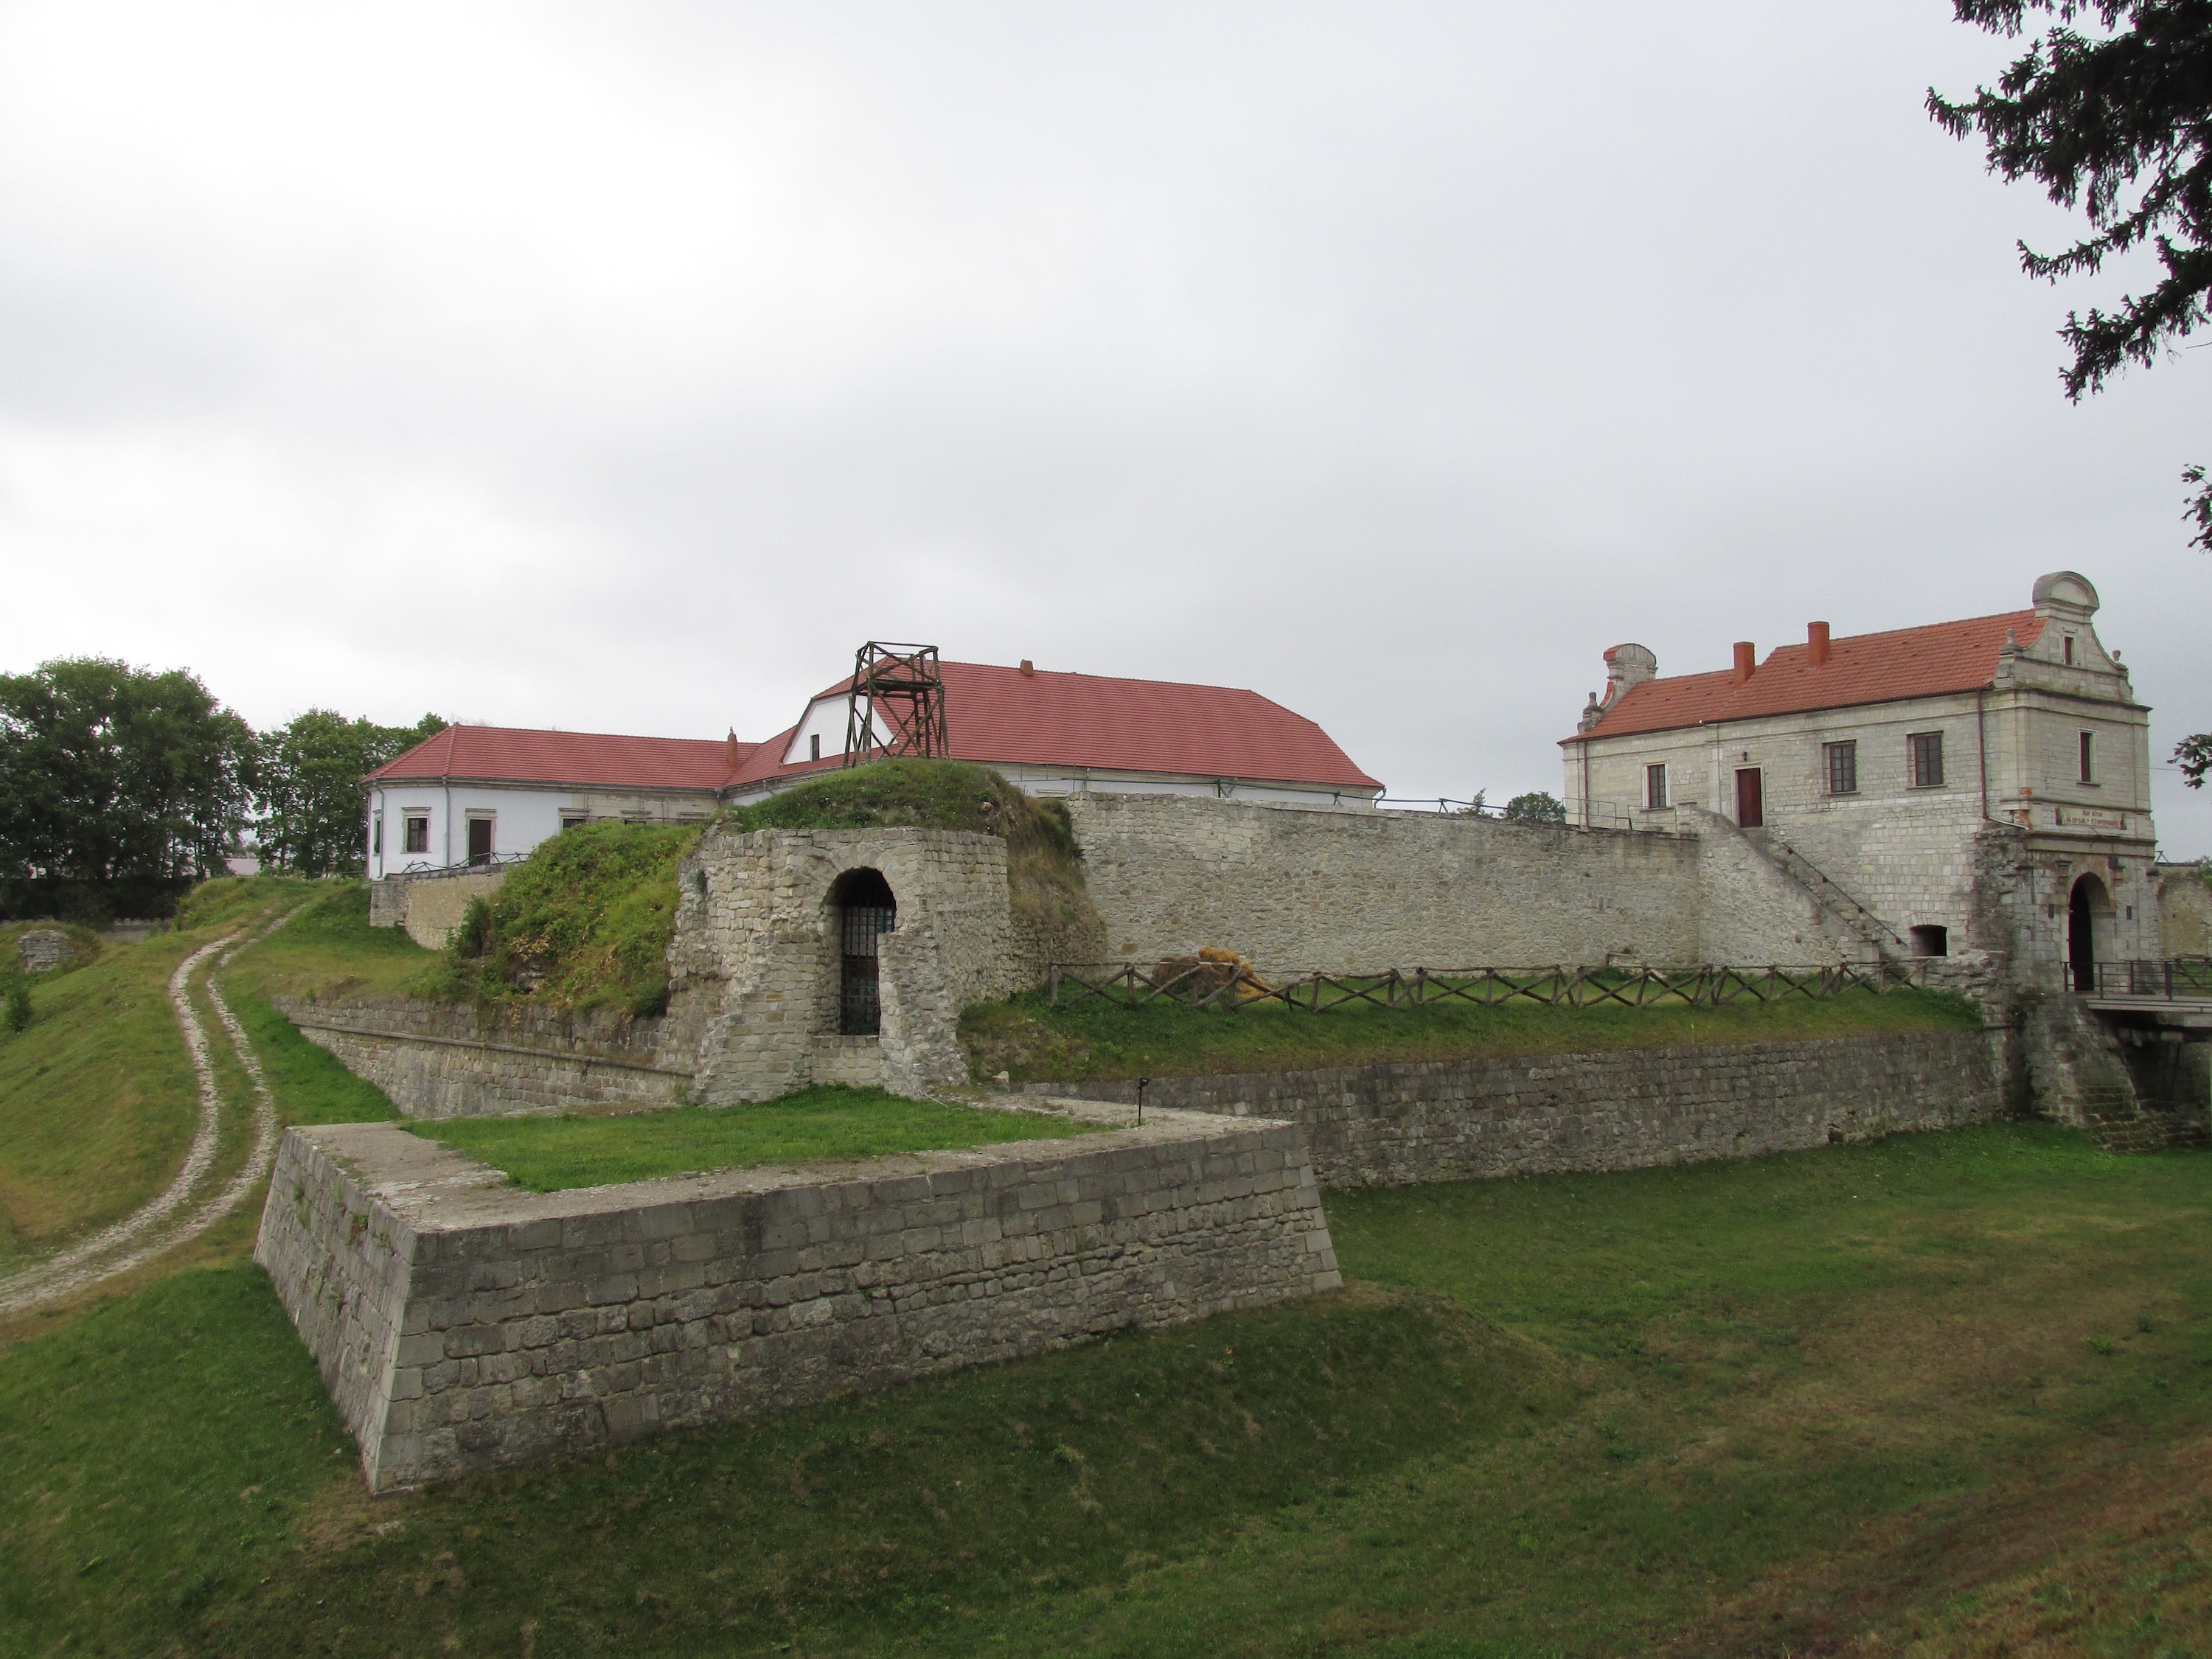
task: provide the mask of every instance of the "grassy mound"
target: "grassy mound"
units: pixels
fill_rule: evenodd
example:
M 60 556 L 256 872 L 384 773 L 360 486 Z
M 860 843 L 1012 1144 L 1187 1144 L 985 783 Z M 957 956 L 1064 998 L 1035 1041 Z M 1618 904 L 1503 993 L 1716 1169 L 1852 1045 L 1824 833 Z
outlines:
M 580 826 L 542 842 L 490 896 L 472 902 L 436 969 L 424 975 L 417 988 L 432 994 L 487 1002 L 523 1000 L 577 1012 L 611 1007 L 641 1016 L 665 1011 L 670 981 L 665 953 L 672 934 L 678 897 L 677 867 L 700 833 L 688 827 L 605 823 Z
M 987 768 L 951 761 L 902 759 L 879 762 L 830 774 L 751 805 L 727 809 L 719 822 L 726 830 L 902 827 L 932 828 L 998 836 L 1007 843 L 1012 902 L 1017 915 L 1051 926 L 1094 920 L 1085 889 L 1080 859 L 1065 806 L 1056 800 L 1032 799 Z
M 1165 1000 L 1131 1008 L 1094 999 L 1054 1006 L 1042 990 L 968 1009 L 960 1030 L 972 1075 L 981 1080 L 1005 1071 L 1015 1083 L 1287 1071 L 1393 1061 L 1450 1060 L 1522 1053 L 1563 1053 L 1802 1040 L 1899 1031 L 1978 1028 L 1983 1021 L 1975 1006 L 1949 995 L 1903 988 L 1882 995 L 1862 990 L 1832 999 L 1632 1007 L 1613 1004 L 1577 1008 L 1522 1001 L 1484 1006 L 1458 1000 L 1394 1009 L 1358 1004 L 1314 1012 L 1268 1003 L 1223 1011 L 1202 1010 Z
M 893 1153 L 947 1150 L 1028 1139 L 1055 1139 L 1099 1132 L 1101 1126 L 1066 1118 L 915 1101 L 872 1089 L 822 1085 L 762 1104 L 733 1108 L 677 1108 L 642 1113 L 450 1119 L 410 1123 L 408 1128 L 501 1170 L 516 1185 L 539 1193 L 711 1170 L 875 1158 Z

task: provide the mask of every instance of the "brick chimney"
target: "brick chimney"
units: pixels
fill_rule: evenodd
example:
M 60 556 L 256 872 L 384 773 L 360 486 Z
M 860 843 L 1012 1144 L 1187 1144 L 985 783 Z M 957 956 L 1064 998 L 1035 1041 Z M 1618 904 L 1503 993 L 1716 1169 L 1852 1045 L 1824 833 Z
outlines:
M 1808 630 L 1808 653 L 1809 664 L 1814 667 L 1827 665 L 1831 657 L 1830 625 L 1825 622 L 1817 621 L 1809 623 Z
M 1739 641 L 1735 644 L 1732 683 L 1741 687 L 1750 680 L 1755 672 L 1756 659 L 1756 645 L 1750 641 Z
M 1024 659 L 1020 661 L 1018 672 L 1024 677 L 1034 677 L 1035 672 L 1032 659 Z

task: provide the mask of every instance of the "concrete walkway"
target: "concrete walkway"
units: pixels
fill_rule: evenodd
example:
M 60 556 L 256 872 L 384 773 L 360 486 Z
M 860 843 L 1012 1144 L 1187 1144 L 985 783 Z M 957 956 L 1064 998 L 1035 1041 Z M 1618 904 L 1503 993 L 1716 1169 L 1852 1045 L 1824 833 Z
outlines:
M 289 920 L 289 911 L 248 939 L 234 933 L 199 949 L 180 963 L 168 981 L 167 993 L 191 1057 L 198 1085 L 199 1112 L 194 1136 L 176 1176 L 159 1195 L 124 1219 L 0 1281 L 0 1318 L 17 1315 L 71 1297 L 188 1243 L 229 1213 L 266 1177 L 273 1159 L 279 1128 L 272 1097 L 252 1045 L 222 994 L 215 976 L 236 954 Z M 253 1097 L 254 1142 L 241 1169 L 216 1191 L 205 1193 L 220 1148 L 221 1095 L 210 1059 L 209 1035 L 189 995 L 193 977 L 213 958 L 204 988 L 226 1038 L 249 1079 Z

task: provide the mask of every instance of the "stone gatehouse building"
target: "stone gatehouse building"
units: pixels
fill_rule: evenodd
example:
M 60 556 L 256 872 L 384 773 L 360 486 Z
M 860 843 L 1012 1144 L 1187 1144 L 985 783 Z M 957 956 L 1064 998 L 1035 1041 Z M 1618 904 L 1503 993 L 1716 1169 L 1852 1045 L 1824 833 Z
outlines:
M 2094 632 L 2098 593 L 2082 575 L 2058 571 L 2037 580 L 2027 610 L 1856 636 L 1832 637 L 1826 623 L 1810 623 L 1806 640 L 1759 656 L 1751 642 L 1738 642 L 1729 670 L 1662 678 L 1652 651 L 1632 642 L 1605 652 L 1608 681 L 1563 745 L 1569 810 L 1587 823 L 1611 817 L 1651 828 L 1714 813 L 1759 840 L 1807 883 L 1855 911 L 1871 942 L 1898 954 L 1940 955 L 1970 947 L 2009 952 L 2031 975 L 2055 979 L 2059 966 L 2160 956 L 2147 707 L 2136 700 L 2126 667 Z

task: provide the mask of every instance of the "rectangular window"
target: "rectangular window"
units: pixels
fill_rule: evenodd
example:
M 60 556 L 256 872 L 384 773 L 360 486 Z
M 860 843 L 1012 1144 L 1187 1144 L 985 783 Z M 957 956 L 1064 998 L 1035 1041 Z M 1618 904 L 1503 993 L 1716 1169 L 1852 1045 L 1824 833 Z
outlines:
M 822 757 L 822 740 L 819 734 L 814 734 L 810 737 L 810 760 L 819 761 Z
M 2078 735 L 2079 781 L 2085 784 L 2096 782 L 2094 766 L 2094 732 L 2082 730 Z
M 2063 638 L 2063 661 L 2066 665 L 2073 665 L 2075 662 L 2075 638 L 2069 635 Z
M 428 853 L 429 840 L 429 819 L 427 814 L 408 814 L 404 819 L 404 851 L 409 854 Z
M 1942 732 L 1913 734 L 1910 737 L 1911 754 L 1911 777 L 1912 787 L 1930 788 L 1944 783 L 1943 739 Z
M 1646 805 L 1648 810 L 1661 810 L 1668 806 L 1668 767 L 1663 763 L 1646 765 Z
M 1828 743 L 1824 745 L 1827 793 L 1832 796 L 1856 793 L 1856 740 Z
M 373 821 L 372 848 L 373 856 L 381 859 L 383 851 L 383 819 L 380 811 Z
M 563 813 L 561 817 L 561 826 L 564 832 L 584 825 L 587 821 L 587 814 Z

